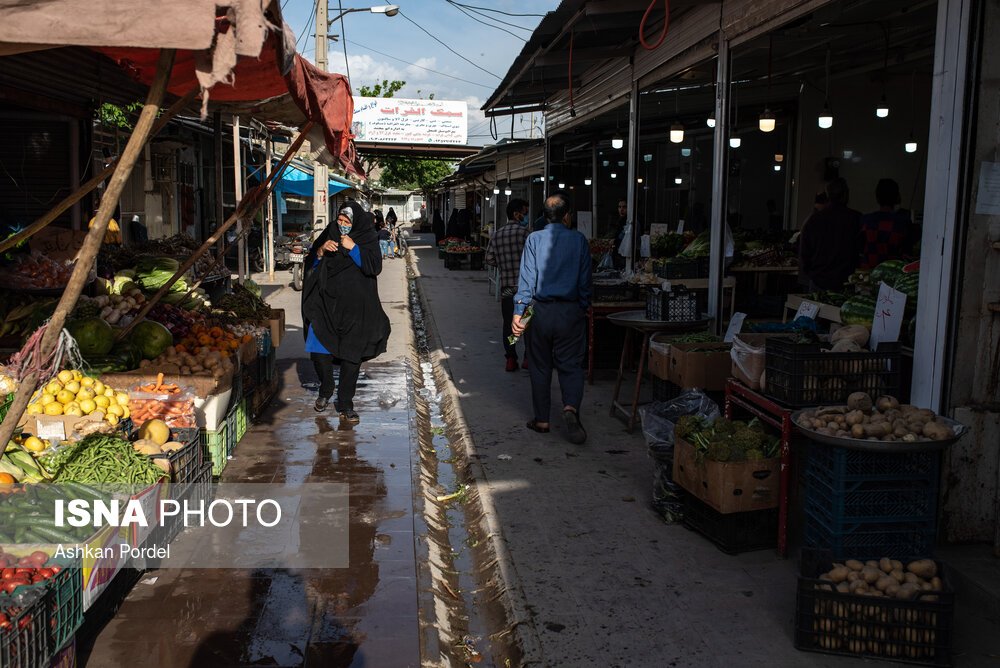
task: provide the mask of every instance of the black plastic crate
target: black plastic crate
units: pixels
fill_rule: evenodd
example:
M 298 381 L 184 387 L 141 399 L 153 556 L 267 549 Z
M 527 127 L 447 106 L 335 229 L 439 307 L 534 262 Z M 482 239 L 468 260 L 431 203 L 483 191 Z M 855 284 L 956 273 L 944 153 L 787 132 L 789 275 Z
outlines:
M 445 268 L 452 270 L 464 269 L 473 270 L 482 270 L 484 267 L 484 253 L 481 251 L 473 252 L 445 252 Z
M 807 473 L 806 498 L 806 507 L 833 526 L 847 525 L 860 522 L 933 521 L 936 513 L 937 485 L 923 481 L 859 482 L 834 488 L 825 481 Z
M 673 286 L 669 292 L 656 288 L 648 291 L 646 297 L 646 318 L 650 320 L 668 322 L 688 322 L 700 319 L 699 301 L 696 294 L 681 286 Z
M 595 302 L 625 302 L 637 300 L 637 292 L 636 287 L 628 283 L 594 283 L 592 299 Z
M 804 510 L 803 533 L 803 543 L 809 547 L 828 550 L 836 559 L 879 559 L 883 557 L 900 558 L 911 556 L 928 557 L 933 554 L 935 531 L 935 521 L 851 522 L 832 524 L 807 505 Z
M 712 542 L 724 553 L 731 554 L 775 548 L 777 544 L 778 508 L 758 511 L 724 514 L 720 513 L 689 493 L 684 492 L 683 522 L 686 527 L 698 532 Z
M 851 393 L 864 392 L 875 398 L 881 395 L 900 396 L 902 359 L 901 345 L 897 343 L 881 343 L 877 352 L 866 351 L 850 353 L 824 352 L 819 344 L 811 343 L 800 344 L 778 338 L 770 338 L 765 345 L 766 394 L 782 404 L 791 407 L 804 407 L 828 404 L 844 404 Z
M 944 564 L 938 563 L 938 575 L 943 583 L 944 591 L 920 591 L 910 600 L 835 592 L 830 583 L 819 579 L 820 575 L 831 570 L 834 557 L 825 551 L 804 549 L 801 556 L 796 598 L 795 647 L 800 650 L 930 665 L 950 666 L 954 604 L 954 591 Z
M 668 280 L 685 279 L 707 278 L 709 273 L 709 258 L 678 258 L 670 262 L 656 262 L 654 266 L 655 275 Z
M 825 482 L 837 491 L 857 482 L 883 482 L 922 481 L 936 485 L 939 475 L 939 452 L 911 452 L 902 447 L 898 453 L 871 452 L 833 446 L 810 441 L 808 467 L 809 474 Z
M 169 453 L 148 456 L 151 460 L 166 459 L 170 465 L 171 482 L 178 484 L 185 484 L 194 478 L 202 463 L 202 450 L 200 440 L 200 430 L 196 428 L 172 428 L 171 433 L 171 440 L 183 443 L 183 447 L 177 449 Z
M 50 608 L 51 600 L 48 589 L 36 587 L 15 595 L 0 597 L 0 613 L 7 616 L 10 626 L 0 630 L 0 666 L 7 668 L 45 668 L 52 652 L 56 649 L 53 645 Z

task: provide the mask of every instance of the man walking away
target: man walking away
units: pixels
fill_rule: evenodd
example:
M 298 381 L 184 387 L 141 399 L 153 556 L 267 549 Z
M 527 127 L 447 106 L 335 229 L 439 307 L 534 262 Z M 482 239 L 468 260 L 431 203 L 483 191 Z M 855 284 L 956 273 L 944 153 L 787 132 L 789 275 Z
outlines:
M 522 253 L 528 233 L 527 228 L 528 203 L 522 199 L 511 199 L 506 207 L 507 223 L 496 231 L 488 244 L 485 259 L 488 264 L 499 268 L 500 278 L 498 287 L 501 299 L 502 325 L 502 337 L 506 358 L 506 372 L 516 372 L 518 367 L 518 358 L 515 344 L 508 343 L 508 338 L 511 334 L 511 324 L 514 312 L 514 296 L 517 291 L 518 278 Z M 525 356 L 525 369 L 528 364 Z
M 551 372 L 554 367 L 558 373 L 563 405 L 563 416 L 570 441 L 579 445 L 587 439 L 579 416 L 584 384 L 583 362 L 586 349 L 586 313 L 591 304 L 591 261 L 588 242 L 580 232 L 569 229 L 571 208 L 566 193 L 557 192 L 545 200 L 544 210 L 547 223 L 545 228 L 529 235 L 521 258 L 519 278 L 511 327 L 516 336 L 526 331 L 521 319 L 530 303 L 534 311 L 525 335 L 531 382 L 534 419 L 527 423 L 528 428 L 540 433 L 549 433 Z

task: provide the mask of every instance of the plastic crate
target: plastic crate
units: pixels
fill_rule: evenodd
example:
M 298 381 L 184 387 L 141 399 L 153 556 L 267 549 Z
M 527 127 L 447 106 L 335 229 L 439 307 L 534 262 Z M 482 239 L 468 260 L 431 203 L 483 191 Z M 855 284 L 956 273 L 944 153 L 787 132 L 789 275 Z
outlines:
M 262 380 L 269 381 L 276 375 L 276 351 L 272 348 L 270 352 L 266 357 L 262 358 L 262 363 L 263 367 L 261 376 Z
M 225 418 L 226 444 L 226 454 L 228 459 L 234 453 L 239 440 L 236 418 L 236 410 L 234 409 L 229 412 Z
M 46 582 L 49 592 L 49 604 L 52 617 L 50 626 L 52 630 L 52 643 L 51 647 L 53 652 L 64 646 L 76 632 L 83 622 L 83 602 L 82 579 L 79 561 L 55 560 L 62 566 L 62 570 Z
M 655 262 L 655 275 L 668 280 L 706 278 L 709 272 L 709 258 L 677 258 L 670 262 Z
M 700 318 L 699 302 L 696 294 L 681 286 L 673 286 L 669 292 L 656 288 L 648 291 L 646 297 L 646 318 L 650 320 L 668 322 L 675 322 L 694 321 Z
M 191 480 L 202 463 L 201 436 L 201 430 L 194 428 L 172 428 L 170 435 L 171 440 L 181 442 L 184 446 L 168 453 L 147 456 L 151 459 L 165 459 L 169 461 L 171 472 L 171 483 L 183 484 Z
M 235 421 L 237 432 L 237 441 L 241 441 L 247 432 L 249 423 L 249 418 L 246 405 L 246 401 L 244 398 L 235 408 L 236 417 Z
M 935 526 L 933 521 L 860 522 L 832 524 L 807 506 L 804 510 L 803 543 L 809 547 L 829 550 L 836 559 L 855 558 L 865 560 L 885 557 L 900 558 L 916 555 L 925 558 L 933 554 Z
M 731 554 L 774 548 L 777 544 L 778 509 L 722 514 L 689 493 L 684 492 L 683 522 L 686 527 L 698 532 L 715 544 L 722 551 Z
M 865 392 L 874 398 L 881 395 L 900 396 L 902 357 L 900 343 L 881 343 L 877 352 L 832 353 L 823 351 L 818 343 L 799 344 L 780 338 L 767 339 L 765 347 L 766 394 L 786 406 L 803 407 L 827 404 L 843 404 L 852 392 Z
M 89 644 L 115 615 L 134 585 L 138 582 L 144 571 L 136 568 L 123 568 L 116 573 L 111 581 L 93 604 L 86 610 L 83 623 L 77 634 L 77 639 L 84 645 Z
M 250 363 L 241 365 L 239 373 L 239 377 L 242 388 L 242 396 L 247 397 L 254 393 L 261 382 L 259 357 Z
M 636 287 L 628 283 L 612 283 L 608 284 L 594 283 L 592 287 L 593 292 L 592 297 L 593 302 L 623 302 L 634 301 L 636 298 Z
M 219 430 L 214 431 L 204 430 L 200 430 L 200 439 L 204 462 L 212 464 L 213 475 L 219 476 L 225 468 L 227 464 L 227 428 L 224 423 Z
M 938 575 L 943 580 L 944 591 L 921 591 L 911 600 L 840 593 L 831 589 L 829 583 L 819 579 L 820 575 L 830 570 L 835 557 L 827 551 L 803 549 L 796 592 L 795 647 L 800 650 L 930 665 L 950 665 L 954 603 L 954 591 L 944 564 L 938 563 Z
M 135 427 L 131 417 L 127 418 L 122 418 L 117 425 L 118 430 L 126 439 L 130 439 L 135 431 Z
M 0 632 L 0 666 L 7 668 L 45 668 L 49 657 L 55 648 L 52 645 L 50 618 L 51 597 L 48 588 L 36 587 L 14 596 L 0 596 L 0 612 L 7 615 L 10 626 Z
M 809 449 L 808 469 L 809 474 L 826 483 L 835 490 L 846 489 L 853 482 L 883 482 L 922 481 L 936 485 L 939 474 L 939 452 L 910 452 L 902 448 L 899 453 L 880 453 L 844 448 L 811 441 Z
M 806 500 L 805 507 L 834 527 L 858 523 L 905 521 L 934 521 L 936 511 L 937 485 L 920 481 L 879 482 L 859 482 L 843 485 L 836 489 L 823 480 L 807 473 L 806 482 Z
M 270 329 L 266 327 L 263 328 L 261 333 L 256 336 L 258 356 L 265 356 L 272 348 Z

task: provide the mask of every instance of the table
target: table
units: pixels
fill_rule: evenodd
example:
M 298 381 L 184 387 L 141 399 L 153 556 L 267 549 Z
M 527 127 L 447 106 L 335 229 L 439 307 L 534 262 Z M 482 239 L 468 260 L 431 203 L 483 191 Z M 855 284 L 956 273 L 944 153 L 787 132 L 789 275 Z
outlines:
M 782 556 L 787 556 L 787 544 L 789 481 L 791 461 L 791 440 L 793 431 L 792 410 L 779 404 L 759 393 L 752 390 L 735 379 L 730 378 L 727 382 L 725 402 L 725 418 L 732 419 L 734 405 L 744 409 L 781 431 L 779 502 L 778 551 Z
M 610 416 L 614 418 L 619 411 L 627 417 L 627 432 L 632 433 L 636 419 L 638 400 L 651 335 L 658 332 L 681 334 L 703 330 L 708 326 L 709 319 L 676 322 L 647 320 L 645 310 L 637 310 L 608 314 L 608 319 L 615 324 L 627 328 L 620 361 L 619 369 L 611 404 Z M 632 343 L 632 337 L 635 332 L 642 333 L 643 339 L 637 369 L 637 375 L 630 409 L 617 401 L 624 374 L 626 355 Z
M 595 302 L 588 310 L 588 380 L 589 384 L 593 385 L 593 375 L 595 342 L 594 333 L 594 321 L 600 319 L 607 319 L 610 314 L 641 309 L 645 309 L 645 302 Z

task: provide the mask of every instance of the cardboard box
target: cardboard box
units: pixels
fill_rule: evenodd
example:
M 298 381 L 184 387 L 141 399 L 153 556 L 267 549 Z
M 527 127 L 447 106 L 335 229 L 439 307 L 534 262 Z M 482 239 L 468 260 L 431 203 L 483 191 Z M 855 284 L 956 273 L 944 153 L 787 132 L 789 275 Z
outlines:
M 118 528 L 119 537 L 127 544 L 137 548 L 142 546 L 151 535 L 158 529 L 162 522 L 160 499 L 170 499 L 170 484 L 168 479 L 164 478 L 141 492 L 130 496 L 130 500 L 137 500 L 142 508 L 142 512 L 149 522 L 149 526 L 143 527 L 136 524 L 132 524 Z
M 164 372 L 164 382 L 192 387 L 196 396 L 204 399 L 232 388 L 233 378 L 231 374 L 217 379 L 211 375 L 202 374 L 180 375 L 179 368 L 174 365 L 156 365 L 125 372 L 118 372 L 101 374 L 100 379 L 104 384 L 118 391 L 132 392 L 136 386 L 156 381 L 158 372 Z
M 279 309 L 271 308 L 272 315 L 271 318 L 261 322 L 261 326 L 270 326 L 272 346 L 276 348 L 280 346 L 281 341 L 285 335 L 285 313 L 284 309 Z
M 794 337 L 787 334 L 777 333 L 773 334 L 738 334 L 734 337 L 733 348 L 731 354 L 732 364 L 731 375 L 754 391 L 760 391 L 762 387 L 760 382 L 765 370 L 765 344 L 768 338 L 783 338 L 790 339 Z
M 732 343 L 675 343 L 670 345 L 670 359 L 667 379 L 682 388 L 693 388 L 705 391 L 725 391 L 726 382 L 730 375 L 732 364 L 730 350 Z M 703 352 L 709 349 L 713 352 Z
M 655 334 L 651 337 L 649 348 L 647 366 L 651 375 L 664 380 L 668 380 L 669 369 L 670 341 L 675 337 L 665 334 Z
M 240 345 L 238 349 L 238 355 L 240 363 L 245 365 L 253 363 L 257 357 L 257 340 L 254 338 Z
M 103 418 L 98 415 L 79 416 L 67 416 L 63 415 L 55 416 L 32 414 L 25 412 L 21 417 L 19 425 L 24 432 L 52 442 L 57 442 L 63 440 L 77 440 L 81 435 L 74 431 L 74 426 L 80 422 L 104 422 Z
M 679 438 L 674 442 L 674 460 L 673 479 L 686 490 L 722 514 L 760 510 L 777 507 L 779 500 L 780 478 L 779 474 L 780 458 L 742 462 L 719 462 L 699 456 L 694 446 Z

